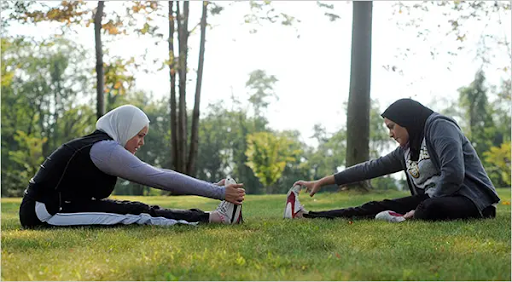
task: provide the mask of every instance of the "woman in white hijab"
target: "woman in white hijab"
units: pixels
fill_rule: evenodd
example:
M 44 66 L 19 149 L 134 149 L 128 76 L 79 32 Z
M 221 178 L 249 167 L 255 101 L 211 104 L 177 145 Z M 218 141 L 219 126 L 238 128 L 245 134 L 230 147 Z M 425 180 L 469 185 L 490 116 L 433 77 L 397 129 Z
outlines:
M 36 174 L 30 181 L 20 208 L 20 221 L 24 228 L 43 226 L 107 225 L 124 224 L 171 225 L 178 223 L 188 224 L 213 223 L 237 224 L 242 222 L 241 205 L 245 195 L 243 184 L 238 184 L 230 178 L 224 179 L 217 184 L 213 184 L 190 177 L 171 170 L 157 168 L 143 162 L 134 155 L 144 143 L 144 138 L 148 133 L 150 121 L 143 111 L 133 105 L 123 105 L 109 112 L 99 119 L 96 124 L 96 130 L 91 134 L 65 143 L 49 156 Z M 184 210 L 166 209 L 137 202 L 111 200 L 107 197 L 112 193 L 118 177 L 144 185 L 168 191 L 181 195 L 195 195 L 222 200 L 217 209 L 211 212 L 204 212 L 198 209 Z

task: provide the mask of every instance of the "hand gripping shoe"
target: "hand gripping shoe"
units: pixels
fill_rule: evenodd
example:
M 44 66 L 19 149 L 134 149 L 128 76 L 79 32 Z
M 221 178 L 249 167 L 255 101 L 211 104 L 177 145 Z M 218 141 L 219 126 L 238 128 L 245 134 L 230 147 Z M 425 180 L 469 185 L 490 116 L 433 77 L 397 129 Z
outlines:
M 221 218 L 222 223 L 227 224 L 238 224 L 243 223 L 242 210 L 242 205 L 236 205 L 227 201 L 223 200 L 216 209 Z M 232 184 L 236 184 L 236 181 L 229 177 L 227 177 L 225 181 L 225 186 Z
M 292 219 L 297 218 L 300 212 L 305 212 L 305 211 L 304 207 L 300 204 L 298 197 L 299 193 L 300 193 L 301 187 L 300 185 L 296 185 L 291 188 L 290 189 L 287 194 L 285 207 L 284 214 L 284 218 Z

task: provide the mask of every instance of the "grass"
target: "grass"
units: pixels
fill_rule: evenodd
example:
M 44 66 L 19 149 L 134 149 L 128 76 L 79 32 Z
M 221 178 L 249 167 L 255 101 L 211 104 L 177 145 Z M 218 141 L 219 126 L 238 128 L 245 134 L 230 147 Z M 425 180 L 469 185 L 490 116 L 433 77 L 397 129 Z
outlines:
M 146 226 L 57 228 L 42 230 L 21 230 L 18 219 L 19 199 L 2 199 L 2 265 L 1 280 L 239 280 L 506 280 L 511 281 L 511 230 L 510 189 L 498 189 L 502 201 L 498 206 L 496 219 L 428 223 L 413 221 L 396 224 L 366 220 L 350 221 L 346 219 L 328 220 L 282 220 L 285 195 L 247 195 L 244 205 L 245 224 L 234 226 L 215 225 L 162 227 Z M 367 201 L 404 196 L 405 192 L 387 192 L 378 194 L 362 195 L 346 193 L 320 193 L 313 199 L 302 194 L 301 201 L 310 210 L 323 210 L 361 204 Z M 184 197 L 122 197 L 123 199 L 136 200 L 165 207 L 213 210 L 219 201 L 190 196 Z

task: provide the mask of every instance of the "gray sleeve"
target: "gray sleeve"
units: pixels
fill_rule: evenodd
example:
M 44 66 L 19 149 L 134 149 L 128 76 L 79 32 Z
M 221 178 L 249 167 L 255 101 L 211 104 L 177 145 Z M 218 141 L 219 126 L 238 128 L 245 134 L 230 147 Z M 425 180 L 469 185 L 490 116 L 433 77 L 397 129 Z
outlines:
M 367 161 L 350 167 L 334 175 L 336 185 L 343 185 L 370 179 L 394 173 L 403 170 L 402 163 L 403 155 L 403 151 L 399 146 L 397 149 L 385 156 Z
M 440 164 L 440 176 L 436 187 L 433 193 L 428 193 L 432 197 L 439 197 L 452 195 L 458 190 L 459 190 L 464 179 L 465 172 L 464 159 L 462 145 L 463 136 L 458 127 L 453 123 L 447 120 L 439 119 L 432 124 L 428 137 L 434 149 Z
M 90 155 L 91 159 L 98 169 L 107 174 L 119 177 L 143 185 L 169 191 L 176 194 L 183 195 L 196 195 L 216 199 L 223 200 L 225 196 L 225 188 L 211 183 L 193 178 L 171 170 L 162 169 L 154 167 L 142 161 L 133 155 L 116 142 L 109 140 L 95 143 L 90 150 Z

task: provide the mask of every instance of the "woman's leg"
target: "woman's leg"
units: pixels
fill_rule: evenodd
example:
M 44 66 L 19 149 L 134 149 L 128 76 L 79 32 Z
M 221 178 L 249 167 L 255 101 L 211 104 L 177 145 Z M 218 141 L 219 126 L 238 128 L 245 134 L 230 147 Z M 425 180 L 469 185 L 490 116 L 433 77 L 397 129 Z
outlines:
M 36 214 L 35 205 L 36 205 L 36 201 L 31 199 L 27 196 L 25 195 L 20 206 L 19 213 L 20 222 L 23 228 L 28 228 L 45 227 L 49 225 L 39 220 Z
M 390 200 L 386 199 L 382 201 L 371 201 L 360 206 L 334 210 L 315 212 L 311 211 L 302 215 L 306 218 L 329 218 L 331 219 L 339 217 L 346 218 L 373 218 L 380 212 L 387 210 L 391 210 L 404 215 L 405 213 L 415 209 L 421 202 L 428 198 L 428 195 L 423 194 L 421 195 L 417 195 L 394 199 Z
M 50 215 L 46 210 L 44 204 L 36 202 L 36 213 L 39 219 L 51 225 L 60 226 L 93 225 L 139 224 L 150 225 L 172 225 L 178 223 L 184 223 L 209 222 L 209 214 L 200 210 L 195 209 L 191 210 L 182 210 L 164 209 L 157 206 L 152 206 L 139 202 L 111 200 L 112 199 L 103 199 L 99 200 L 64 202 L 60 211 L 54 215 Z
M 451 196 L 449 197 L 445 197 L 431 198 L 427 199 L 420 204 L 418 206 L 415 211 L 414 218 L 424 220 L 450 220 L 457 219 L 482 218 L 477 208 L 471 200 L 463 196 Z

